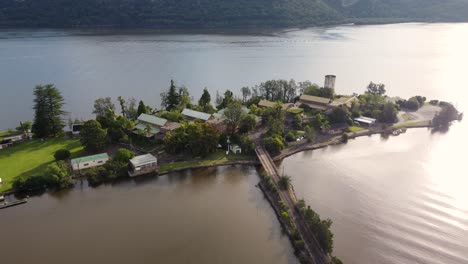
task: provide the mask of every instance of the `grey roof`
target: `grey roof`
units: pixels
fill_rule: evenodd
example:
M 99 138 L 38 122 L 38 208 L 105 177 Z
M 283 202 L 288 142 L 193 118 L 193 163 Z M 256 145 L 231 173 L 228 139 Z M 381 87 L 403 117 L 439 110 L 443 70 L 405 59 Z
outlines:
M 131 161 L 129 162 L 135 166 L 140 166 L 151 163 L 156 162 L 157 162 L 157 158 L 150 154 L 146 154 L 144 155 L 136 156 L 130 160 Z
M 152 115 L 145 114 L 141 114 L 138 118 L 139 121 L 141 121 L 152 124 L 158 126 L 163 126 L 166 124 L 167 120 L 162 118 L 157 117 Z
M 78 164 L 83 162 L 87 162 L 97 160 L 107 159 L 109 158 L 107 153 L 102 153 L 100 154 L 99 154 L 88 156 L 72 159 L 71 162 L 73 164 Z
M 194 118 L 206 121 L 211 117 L 211 114 L 206 113 L 193 110 L 187 108 L 182 111 L 182 115 L 183 115 Z

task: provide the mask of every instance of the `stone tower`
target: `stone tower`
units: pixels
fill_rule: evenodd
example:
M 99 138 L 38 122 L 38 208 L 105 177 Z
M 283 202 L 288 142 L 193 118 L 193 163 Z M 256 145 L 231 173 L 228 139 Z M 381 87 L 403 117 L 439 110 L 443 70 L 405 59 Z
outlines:
M 333 90 L 335 90 L 335 86 L 336 76 L 334 75 L 326 75 L 325 77 L 324 88 L 329 88 Z

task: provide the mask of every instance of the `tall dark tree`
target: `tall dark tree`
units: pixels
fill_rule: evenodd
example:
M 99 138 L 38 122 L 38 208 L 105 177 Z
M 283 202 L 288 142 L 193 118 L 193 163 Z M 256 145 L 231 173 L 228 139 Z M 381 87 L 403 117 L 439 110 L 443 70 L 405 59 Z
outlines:
M 177 107 L 179 103 L 179 95 L 176 88 L 174 81 L 175 80 L 171 80 L 171 84 L 167 93 L 161 96 L 162 98 L 162 104 L 166 109 L 167 111 L 171 111 L 177 108 Z
M 126 116 L 126 103 L 124 98 L 120 96 L 119 95 L 118 100 L 121 108 L 121 112 L 123 116 Z
M 147 108 L 142 100 L 140 100 L 137 111 L 137 116 L 139 116 L 144 113 L 145 115 L 147 112 Z
M 32 129 L 36 136 L 41 138 L 51 136 L 56 136 L 60 132 L 62 132 L 65 125 L 64 121 L 62 120 L 62 116 L 67 113 L 63 110 L 64 100 L 59 90 L 53 84 L 48 84 L 46 85 L 37 85 L 34 89 L 34 97 L 35 95 L 34 104 L 35 116 L 33 126 L 32 124 Z
M 226 90 L 226 92 L 224 94 L 224 98 L 222 100 L 221 104 L 220 104 L 216 107 L 219 109 L 223 109 L 227 107 L 230 103 L 234 101 L 234 97 L 232 91 L 228 90 Z
M 211 96 L 208 90 L 206 89 L 208 88 L 204 88 L 202 96 L 200 98 L 198 103 L 199 105 L 200 106 L 204 108 L 207 104 L 210 104 L 211 100 Z

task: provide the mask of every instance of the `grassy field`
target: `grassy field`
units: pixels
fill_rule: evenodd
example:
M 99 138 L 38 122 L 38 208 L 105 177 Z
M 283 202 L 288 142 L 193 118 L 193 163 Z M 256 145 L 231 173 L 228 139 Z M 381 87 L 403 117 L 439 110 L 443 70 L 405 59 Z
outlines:
M 0 178 L 2 178 L 3 184 L 0 188 L 0 192 L 10 189 L 14 178 L 25 175 L 26 176 L 34 175 L 44 172 L 48 164 L 54 161 L 54 153 L 60 149 L 68 149 L 72 153 L 72 157 L 76 157 L 82 154 L 83 147 L 77 139 L 70 140 L 66 139 L 51 139 L 44 142 L 38 140 L 34 140 L 22 143 L 8 149 L 0 150 Z
M 423 126 L 427 126 L 429 122 L 427 121 L 416 121 L 412 122 L 407 122 L 395 125 L 394 124 L 394 128 L 412 127 Z
M 160 165 L 160 171 L 163 172 L 180 168 L 192 166 L 207 165 L 215 165 L 241 160 L 245 160 L 256 159 L 252 156 L 248 156 L 240 154 L 234 154 L 230 153 L 228 156 L 224 151 L 218 151 L 218 152 L 211 154 L 204 159 L 188 161 L 178 162 Z
M 355 126 L 351 126 L 350 128 L 349 126 L 349 131 L 352 132 L 356 132 L 366 129 L 361 127 Z

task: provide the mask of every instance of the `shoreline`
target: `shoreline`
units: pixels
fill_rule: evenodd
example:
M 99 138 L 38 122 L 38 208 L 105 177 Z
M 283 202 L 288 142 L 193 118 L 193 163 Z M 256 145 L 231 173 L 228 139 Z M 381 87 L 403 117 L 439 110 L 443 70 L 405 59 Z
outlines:
M 319 149 L 332 145 L 344 144 L 341 139 L 342 133 L 323 142 L 311 143 L 306 143 L 296 146 L 286 148 L 279 154 L 273 157 L 272 158 L 274 162 L 278 162 L 297 153 Z M 252 156 L 252 159 L 246 160 L 235 160 L 210 164 L 201 164 L 184 166 L 159 172 L 156 176 L 166 175 L 171 173 L 194 169 L 209 168 L 224 166 L 230 166 L 241 165 L 254 166 L 261 165 L 256 156 Z M 365 136 L 369 136 L 393 131 L 398 129 L 423 128 L 431 128 L 430 124 L 422 124 L 420 125 L 394 126 L 385 129 L 371 130 L 364 130 L 357 132 L 348 132 L 348 139 L 352 139 Z M 13 189 L 9 189 L 1 194 L 6 195 L 13 195 L 19 193 Z M 177 164 L 178 162 L 173 163 L 167 163 L 161 165 Z M 186 162 L 190 162 L 191 160 L 179 162 L 181 163 Z M 203 160 L 199 160 L 201 163 Z

